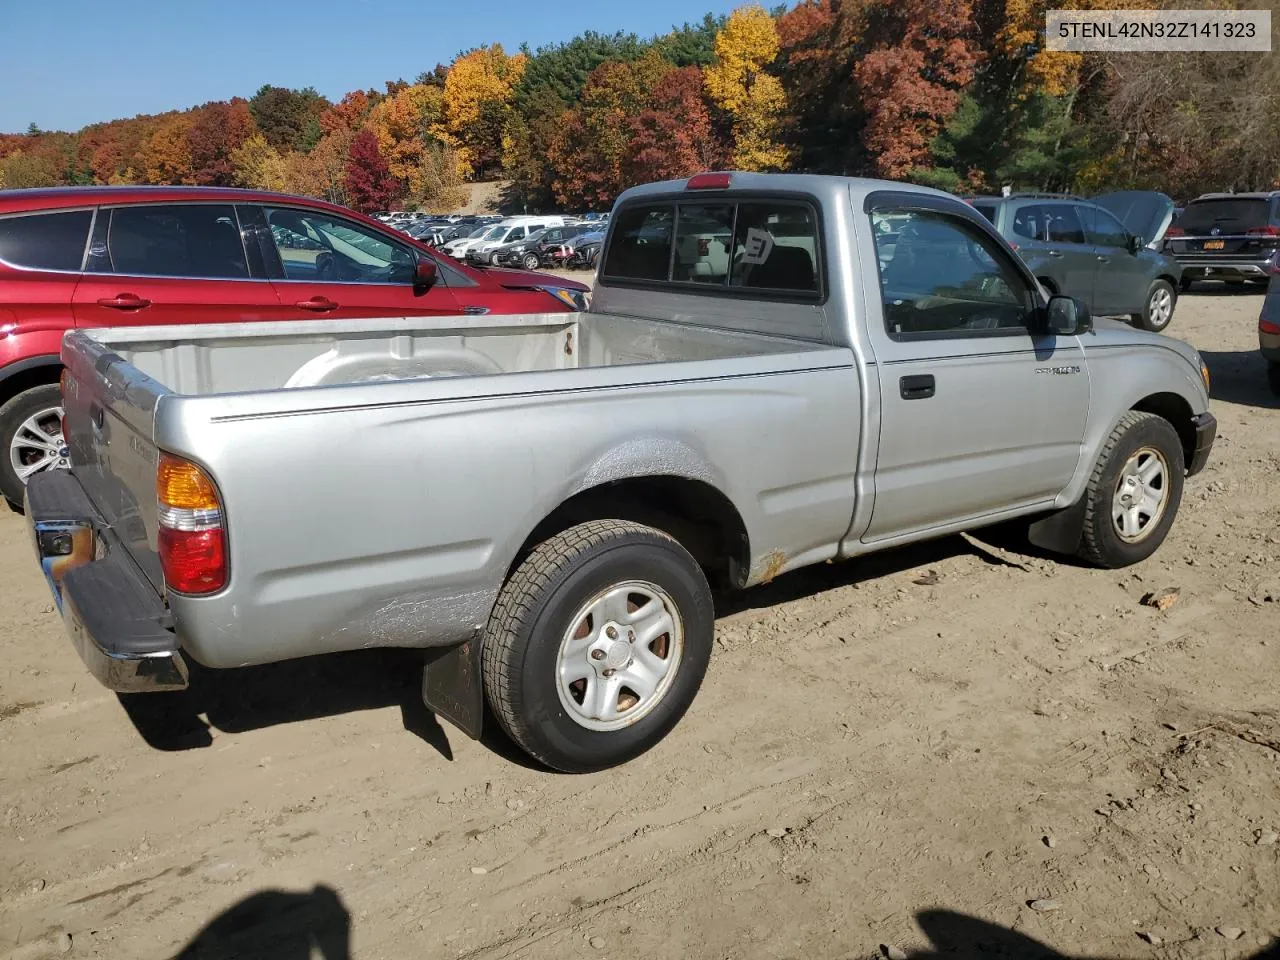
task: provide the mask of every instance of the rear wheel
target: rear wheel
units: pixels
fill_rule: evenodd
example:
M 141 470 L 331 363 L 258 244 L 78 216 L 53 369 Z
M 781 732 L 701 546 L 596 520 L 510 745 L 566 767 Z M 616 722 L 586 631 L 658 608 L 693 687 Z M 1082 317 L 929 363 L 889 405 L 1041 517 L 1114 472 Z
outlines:
M 1164 541 L 1179 508 L 1185 474 L 1184 455 L 1179 437 L 1169 421 L 1150 413 L 1131 411 L 1120 420 L 1106 442 L 1086 490 L 1086 510 L 1080 554 L 1087 561 L 1102 568 L 1117 568 L 1135 564 L 1151 556 Z
M 713 609 L 709 586 L 695 560 L 676 540 L 655 529 L 629 522 L 606 520 L 577 525 L 535 547 L 504 587 L 489 621 L 483 652 L 483 677 L 487 700 L 506 733 L 529 754 L 550 767 L 566 772 L 585 772 L 610 767 L 637 756 L 661 741 L 682 717 L 698 691 L 710 657 L 713 635 Z
M 1142 313 L 1133 315 L 1131 319 L 1134 324 L 1148 331 L 1159 332 L 1167 328 L 1172 319 L 1176 302 L 1176 294 L 1172 285 L 1167 280 L 1159 279 L 1151 284 L 1146 302 Z
M 69 453 L 63 437 L 61 424 L 62 410 L 60 389 L 57 384 L 44 384 L 25 390 L 0 407 L 0 493 L 12 504 L 21 505 L 26 482 L 35 474 L 54 469 L 66 469 L 69 465 Z
M 522 263 L 525 269 L 530 271 L 535 270 L 540 266 L 539 258 L 534 253 L 529 253 L 524 256 Z

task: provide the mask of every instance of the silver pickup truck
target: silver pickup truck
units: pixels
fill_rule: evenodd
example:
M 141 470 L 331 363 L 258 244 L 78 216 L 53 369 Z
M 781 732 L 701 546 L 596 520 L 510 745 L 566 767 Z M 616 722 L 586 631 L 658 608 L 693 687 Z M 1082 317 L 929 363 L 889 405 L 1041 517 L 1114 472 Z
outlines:
M 1034 543 L 1107 568 L 1133 564 L 1154 553 L 1173 524 L 1186 477 L 1203 468 L 1215 436 L 1205 365 L 1185 343 L 1089 317 L 1081 303 L 1045 292 L 981 214 L 948 194 L 889 182 L 798 175 L 710 174 L 627 190 L 615 206 L 589 313 L 80 330 L 65 337 L 63 394 L 71 470 L 33 477 L 24 504 L 38 552 L 73 641 L 95 677 L 119 692 L 167 691 L 187 684 L 186 658 L 220 669 L 374 646 L 423 648 L 425 703 L 469 734 L 479 736 L 486 700 L 505 731 L 533 757 L 564 772 L 597 769 L 632 758 L 664 738 L 692 703 L 713 647 L 712 586 L 749 588 L 797 568 L 1023 517 Z

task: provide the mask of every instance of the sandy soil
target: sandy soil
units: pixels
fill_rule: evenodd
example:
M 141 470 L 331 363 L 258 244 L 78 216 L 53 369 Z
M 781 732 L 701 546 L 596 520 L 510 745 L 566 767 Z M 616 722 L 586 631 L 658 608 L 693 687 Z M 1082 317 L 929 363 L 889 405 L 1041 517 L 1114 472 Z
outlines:
M 665 744 L 623 769 L 576 779 L 528 768 L 496 734 L 479 744 L 437 724 L 418 703 L 413 656 L 375 653 L 207 677 L 181 696 L 124 704 L 90 680 L 64 637 L 16 516 L 0 517 L 0 957 L 164 958 L 168 956 L 379 958 L 862 958 L 877 955 L 1246 957 L 1276 948 L 1280 929 L 1280 819 L 1280 404 L 1267 393 L 1254 330 L 1260 297 L 1219 291 L 1185 297 L 1170 331 L 1202 348 L 1212 368 L 1221 436 L 1210 468 L 1191 483 L 1171 539 L 1153 560 L 1126 572 L 1097 572 L 1030 553 L 1017 545 L 960 537 L 851 564 L 809 570 L 721 602 L 713 667 L 692 711 Z M 1179 601 L 1163 613 L 1139 604 L 1146 592 L 1177 586 Z

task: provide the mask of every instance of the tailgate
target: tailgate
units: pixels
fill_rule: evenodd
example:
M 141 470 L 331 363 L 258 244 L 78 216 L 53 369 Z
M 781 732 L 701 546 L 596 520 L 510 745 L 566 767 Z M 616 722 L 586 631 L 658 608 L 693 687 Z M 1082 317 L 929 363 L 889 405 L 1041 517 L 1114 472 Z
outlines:
M 61 354 L 67 373 L 64 385 L 65 432 L 70 452 L 72 472 L 149 581 L 159 591 L 163 591 L 163 579 L 156 547 L 157 509 L 155 488 L 158 452 L 153 442 L 156 405 L 170 391 L 120 358 L 110 348 L 93 340 L 84 330 L 67 334 Z

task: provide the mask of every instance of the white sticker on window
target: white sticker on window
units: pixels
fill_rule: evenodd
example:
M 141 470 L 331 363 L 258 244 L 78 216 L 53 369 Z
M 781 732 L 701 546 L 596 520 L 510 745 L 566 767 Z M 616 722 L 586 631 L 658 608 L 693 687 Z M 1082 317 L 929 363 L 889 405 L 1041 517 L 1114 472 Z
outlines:
M 749 228 L 747 234 L 744 255 L 742 259 L 743 263 L 754 265 L 762 264 L 767 260 L 774 247 L 775 243 L 773 236 L 767 231 L 756 228 Z

